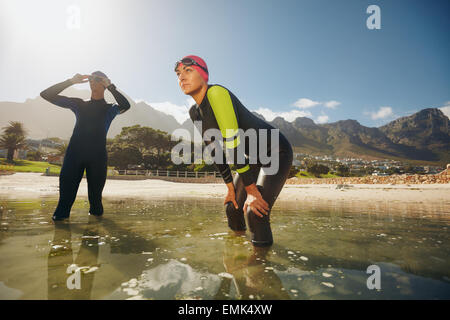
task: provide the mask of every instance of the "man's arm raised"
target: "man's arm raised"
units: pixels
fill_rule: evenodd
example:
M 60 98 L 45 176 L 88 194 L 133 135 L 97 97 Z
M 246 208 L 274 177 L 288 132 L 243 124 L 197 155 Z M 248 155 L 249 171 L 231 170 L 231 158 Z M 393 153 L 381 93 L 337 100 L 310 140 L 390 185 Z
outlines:
M 87 81 L 88 76 L 86 75 L 76 74 L 75 76 L 67 80 L 54 85 L 41 92 L 40 96 L 51 103 L 59 106 L 64 108 L 68 108 L 74 110 L 77 106 L 80 99 L 67 97 L 58 94 L 67 88 L 76 83 L 83 83 Z

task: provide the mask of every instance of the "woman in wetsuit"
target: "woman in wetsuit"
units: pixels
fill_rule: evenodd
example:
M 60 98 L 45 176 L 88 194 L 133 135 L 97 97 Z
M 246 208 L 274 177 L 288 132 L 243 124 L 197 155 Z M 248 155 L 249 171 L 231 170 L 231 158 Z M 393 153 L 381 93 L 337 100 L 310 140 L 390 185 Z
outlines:
M 73 78 L 57 84 L 41 92 L 41 97 L 55 105 L 72 110 L 76 117 L 76 123 L 65 156 L 59 179 L 60 186 L 59 190 L 60 196 L 58 204 L 53 216 L 53 220 L 61 220 L 69 217 L 71 208 L 75 200 L 79 185 L 85 170 L 88 184 L 88 196 L 90 204 L 89 214 L 97 216 L 103 215 L 102 193 L 107 173 L 107 163 L 106 136 L 111 123 L 115 116 L 128 110 L 130 105 L 127 99 L 120 93 L 103 72 L 97 71 L 89 75 L 76 74 Z M 76 83 L 82 83 L 89 82 L 92 93 L 89 101 L 59 95 L 63 90 Z M 104 98 L 104 92 L 106 88 L 111 92 L 118 104 L 108 104 Z
M 195 123 L 201 122 L 201 134 L 212 128 L 219 129 L 222 134 L 226 151 L 232 151 L 237 173 L 234 180 L 229 166 L 226 161 L 219 163 L 215 162 L 228 188 L 228 192 L 225 198 L 226 211 L 229 227 L 238 234 L 242 234 L 246 229 L 245 216 L 252 236 L 252 244 L 256 247 L 268 247 L 272 245 L 273 239 L 270 224 L 270 215 L 271 209 L 287 178 L 292 164 L 293 156 L 291 145 L 283 135 L 279 133 L 278 149 L 272 148 L 269 137 L 265 146 L 269 152 L 274 150 L 274 156 L 278 156 L 279 169 L 276 174 L 269 175 L 260 169 L 268 166 L 257 159 L 256 163 L 248 164 L 249 144 L 245 143 L 245 148 L 239 148 L 240 142 L 244 141 L 240 129 L 244 130 L 253 129 L 257 131 L 264 129 L 269 131 L 275 128 L 249 111 L 231 92 L 222 86 L 208 84 L 209 74 L 207 66 L 202 58 L 190 55 L 185 57 L 176 63 L 175 69 L 181 89 L 186 94 L 192 96 L 196 103 L 189 110 L 191 120 Z M 236 159 L 240 157 L 248 160 L 243 163 L 237 163 Z M 262 146 L 258 135 L 258 148 Z M 205 139 L 206 144 L 212 143 Z M 239 152 L 245 152 L 244 157 Z

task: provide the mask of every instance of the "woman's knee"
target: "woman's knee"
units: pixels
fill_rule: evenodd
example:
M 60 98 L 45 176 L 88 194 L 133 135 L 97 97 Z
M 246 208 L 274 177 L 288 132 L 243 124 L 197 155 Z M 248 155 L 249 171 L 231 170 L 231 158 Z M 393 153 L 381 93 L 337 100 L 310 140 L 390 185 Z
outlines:
M 249 211 L 247 215 L 248 215 L 248 222 L 250 230 L 252 234 L 252 244 L 256 247 L 270 247 L 273 243 L 273 239 L 270 222 L 270 215 L 263 215 L 263 217 L 257 216 L 253 211 Z
M 246 229 L 245 220 L 243 215 L 243 211 L 235 208 L 233 203 L 230 202 L 226 204 L 226 213 L 229 227 L 234 231 L 245 231 Z

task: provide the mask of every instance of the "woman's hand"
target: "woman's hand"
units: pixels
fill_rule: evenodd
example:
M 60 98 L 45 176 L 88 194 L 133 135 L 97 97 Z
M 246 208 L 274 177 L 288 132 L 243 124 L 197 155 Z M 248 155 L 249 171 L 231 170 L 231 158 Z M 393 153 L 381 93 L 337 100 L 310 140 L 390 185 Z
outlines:
M 268 203 L 262 198 L 262 196 L 259 191 L 255 184 L 252 184 L 246 187 L 245 187 L 247 194 L 247 198 L 244 204 L 244 213 L 246 213 L 248 207 L 250 207 L 253 212 L 259 217 L 263 217 L 263 214 L 268 216 L 269 207 Z
M 235 190 L 234 185 L 231 181 L 230 183 L 227 183 L 227 185 L 228 191 L 224 201 L 224 205 L 226 205 L 226 203 L 231 202 L 233 203 L 236 209 L 238 209 L 238 206 L 235 197 Z

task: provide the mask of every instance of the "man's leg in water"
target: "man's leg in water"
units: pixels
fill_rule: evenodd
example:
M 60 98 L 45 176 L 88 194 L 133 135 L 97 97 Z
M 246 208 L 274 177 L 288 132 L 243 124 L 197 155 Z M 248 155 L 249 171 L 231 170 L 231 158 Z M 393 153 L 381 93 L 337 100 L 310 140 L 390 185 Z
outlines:
M 88 187 L 88 196 L 90 204 L 90 208 L 89 213 L 93 215 L 100 216 L 103 214 L 102 197 L 102 192 L 105 184 L 107 173 L 107 160 L 106 155 L 99 155 L 90 161 L 86 164 L 86 172 Z
M 260 217 L 253 213 L 249 207 L 246 214 L 247 216 L 249 229 L 252 234 L 252 242 L 255 247 L 260 247 L 262 248 L 271 246 L 273 243 L 273 238 L 270 223 L 270 213 L 272 208 L 288 177 L 292 163 L 293 157 L 290 145 L 280 150 L 279 155 L 279 169 L 276 175 L 268 175 L 264 174 L 264 170 L 260 171 L 257 182 L 257 186 L 263 198 L 269 204 L 269 210 L 267 215 Z
M 246 227 L 245 216 L 244 218 L 243 208 L 247 195 L 241 176 L 237 173 L 234 178 L 233 183 L 235 187 L 236 201 L 238 205 L 238 209 L 237 210 L 231 202 L 226 205 L 226 212 L 228 220 L 228 225 L 236 234 L 240 235 L 245 234 Z M 259 166 L 255 165 L 250 165 L 250 169 L 254 178 L 255 183 L 259 173 Z
M 71 208 L 75 200 L 79 185 L 84 173 L 84 166 L 82 162 L 78 157 L 68 150 L 64 159 L 63 165 L 60 173 L 59 180 L 59 193 L 60 195 L 58 204 L 56 209 L 53 215 L 54 219 L 61 219 L 69 217 Z

